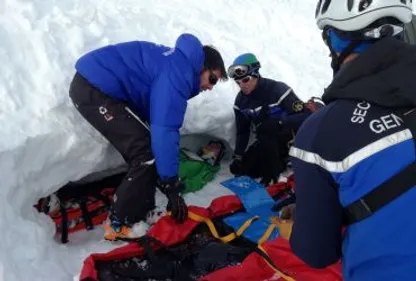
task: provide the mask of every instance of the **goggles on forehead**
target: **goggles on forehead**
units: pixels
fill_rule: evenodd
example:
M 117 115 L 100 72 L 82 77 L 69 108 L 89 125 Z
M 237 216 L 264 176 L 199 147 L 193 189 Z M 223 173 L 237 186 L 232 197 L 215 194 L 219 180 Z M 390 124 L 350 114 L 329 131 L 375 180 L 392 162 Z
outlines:
M 233 65 L 228 68 L 228 76 L 232 79 L 236 79 L 241 78 L 248 75 L 258 68 L 260 68 L 260 63 L 253 63 L 255 64 L 247 65 Z

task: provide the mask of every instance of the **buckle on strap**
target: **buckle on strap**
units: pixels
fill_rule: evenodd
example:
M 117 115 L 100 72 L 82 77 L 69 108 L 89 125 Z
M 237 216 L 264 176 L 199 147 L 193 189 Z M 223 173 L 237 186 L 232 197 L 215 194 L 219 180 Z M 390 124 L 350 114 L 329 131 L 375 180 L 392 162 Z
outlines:
M 346 219 L 349 224 L 351 224 L 357 221 L 360 221 L 368 217 L 373 214 L 373 211 L 371 207 L 363 198 L 362 198 L 346 207 Z

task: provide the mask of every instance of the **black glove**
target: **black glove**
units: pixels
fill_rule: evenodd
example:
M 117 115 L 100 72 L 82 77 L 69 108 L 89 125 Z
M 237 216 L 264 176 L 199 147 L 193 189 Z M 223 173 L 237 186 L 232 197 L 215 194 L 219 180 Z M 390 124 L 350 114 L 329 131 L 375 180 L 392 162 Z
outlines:
M 243 174 L 243 167 L 242 156 L 238 155 L 234 155 L 233 158 L 233 160 L 229 167 L 230 171 L 233 175 L 239 175 Z
M 270 185 L 270 183 L 275 184 L 273 183 L 277 183 L 277 176 L 263 176 L 260 181 L 260 184 L 266 187 Z
M 171 216 L 179 223 L 183 223 L 188 217 L 188 209 L 184 199 L 180 196 L 180 192 L 184 189 L 184 186 L 177 177 L 167 180 L 158 180 L 157 186 L 161 191 L 163 193 L 167 196 L 168 200 L 167 211 L 171 211 Z

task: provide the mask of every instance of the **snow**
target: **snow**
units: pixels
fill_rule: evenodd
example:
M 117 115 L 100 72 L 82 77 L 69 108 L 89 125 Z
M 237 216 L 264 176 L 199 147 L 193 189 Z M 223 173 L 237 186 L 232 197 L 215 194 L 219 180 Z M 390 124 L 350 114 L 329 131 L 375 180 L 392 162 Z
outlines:
M 70 235 L 70 244 L 62 245 L 54 238 L 54 225 L 47 216 L 39 214 L 32 206 L 38 198 L 48 195 L 69 181 L 77 180 L 91 173 L 117 167 L 123 163 L 122 158 L 75 110 L 68 98 L 68 87 L 74 73 L 73 64 L 82 53 L 107 44 L 139 39 L 172 45 L 181 32 L 191 32 L 198 36 L 204 44 L 212 44 L 220 49 L 228 66 L 239 53 L 254 52 L 262 63 L 262 75 L 287 82 L 302 99 L 320 95 L 331 77 L 328 54 L 314 21 L 315 0 L 291 1 L 230 1 L 212 0 L 206 2 L 187 0 L 157 0 L 147 1 L 125 0 L 114 1 L 84 0 L 1 0 L 0 5 L 0 60 L 2 64 L 0 83 L 0 122 L 3 134 L 0 143 L 0 169 L 3 175 L 0 193 L 0 280 L 76 280 L 84 259 L 92 252 L 105 252 L 119 245 L 102 241 L 102 229 Z M 223 138 L 233 144 L 234 130 L 232 106 L 237 90 L 236 84 L 229 82 L 217 86 L 214 91 L 204 93 L 190 101 L 182 134 L 206 133 Z M 186 196 L 187 203 L 203 206 L 209 205 L 211 199 L 230 192 L 218 184 L 229 177 L 226 165 L 214 181 L 200 192 Z M 157 201 L 161 209 L 166 203 L 166 199 L 158 193 Z M 141 225 L 139 231 L 144 232 L 147 226 Z

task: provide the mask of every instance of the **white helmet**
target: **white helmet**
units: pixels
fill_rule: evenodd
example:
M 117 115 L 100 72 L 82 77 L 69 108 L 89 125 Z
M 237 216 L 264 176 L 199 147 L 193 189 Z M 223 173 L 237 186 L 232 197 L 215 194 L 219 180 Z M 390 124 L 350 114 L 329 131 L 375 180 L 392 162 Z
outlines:
M 317 24 L 320 29 L 330 26 L 342 31 L 354 31 L 361 30 L 367 27 L 372 23 L 382 18 L 391 17 L 395 18 L 404 24 L 409 23 L 412 19 L 412 0 L 319 0 L 317 5 L 315 17 Z

